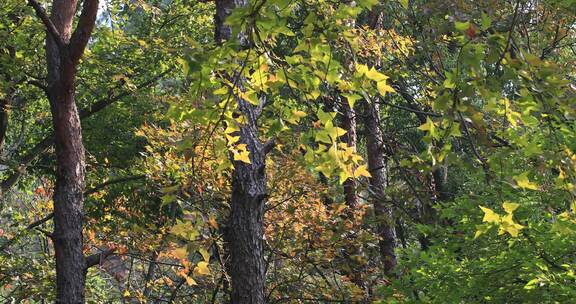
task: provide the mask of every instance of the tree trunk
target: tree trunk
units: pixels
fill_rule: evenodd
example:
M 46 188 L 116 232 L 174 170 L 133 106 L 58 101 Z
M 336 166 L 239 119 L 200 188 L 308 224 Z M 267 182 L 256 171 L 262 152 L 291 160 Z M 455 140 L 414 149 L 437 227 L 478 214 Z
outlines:
M 372 177 L 369 179 L 370 199 L 374 207 L 375 214 L 379 221 L 377 227 L 380 238 L 379 247 L 385 273 L 390 274 L 397 264 L 395 251 L 396 245 L 396 237 L 392 209 L 387 206 L 384 201 L 385 196 L 386 178 L 386 156 L 383 141 L 383 135 L 380 126 L 379 105 L 376 103 L 371 104 L 366 101 L 364 114 L 366 133 L 366 144 L 368 160 L 368 168 Z
M 244 144 L 249 152 L 250 164 L 239 161 L 234 161 L 234 171 L 232 177 L 232 191 L 230 216 L 227 231 L 227 240 L 231 257 L 230 270 L 232 290 L 231 301 L 235 304 L 249 303 L 254 304 L 265 303 L 265 267 L 263 251 L 263 222 L 264 208 L 267 197 L 267 189 L 265 169 L 265 161 L 267 146 L 262 144 L 259 139 L 257 121 L 261 108 L 237 97 L 238 109 L 247 120 L 240 126 L 239 137 L 239 143 Z M 231 37 L 231 28 L 224 25 L 224 21 L 236 7 L 243 7 L 248 5 L 247 0 L 216 0 L 216 27 L 215 39 L 218 43 L 232 39 L 239 39 L 241 47 L 248 48 L 249 44 L 242 33 L 235 37 Z
M 355 111 L 349 104 L 346 99 L 341 98 L 341 106 L 343 114 L 342 126 L 346 133 L 343 138 L 347 145 L 356 149 L 357 140 L 356 123 L 356 115 Z M 357 186 L 356 183 L 356 179 L 350 178 L 345 181 L 343 185 L 345 196 L 346 203 L 348 207 L 353 208 L 357 206 L 358 202 L 358 197 L 356 191 Z
M 265 168 L 265 153 L 262 144 L 258 141 L 256 128 L 252 117 L 240 130 L 240 142 L 247 144 L 247 148 L 250 152 L 250 164 L 235 162 L 232 184 L 231 210 L 228 230 L 229 235 L 231 262 L 232 303 L 265 303 L 264 287 L 265 283 L 265 266 L 263 252 L 263 223 L 264 207 L 267 196 Z M 244 101 L 240 101 L 240 106 L 245 114 L 250 113 L 253 106 Z
M 47 28 L 46 53 L 48 71 L 47 80 L 48 87 L 47 92 L 50 103 L 55 137 L 55 146 L 57 167 L 54 197 L 54 231 L 52 235 L 56 259 L 56 303 L 84 303 L 85 299 L 84 290 L 87 266 L 83 251 L 83 195 L 85 184 L 85 159 L 80 120 L 75 101 L 75 81 L 77 65 L 94 27 L 99 0 L 85 0 L 77 29 L 72 33 L 72 27 L 77 5 L 77 0 L 54 0 L 49 20 L 44 11 L 35 0 L 29 1 Z

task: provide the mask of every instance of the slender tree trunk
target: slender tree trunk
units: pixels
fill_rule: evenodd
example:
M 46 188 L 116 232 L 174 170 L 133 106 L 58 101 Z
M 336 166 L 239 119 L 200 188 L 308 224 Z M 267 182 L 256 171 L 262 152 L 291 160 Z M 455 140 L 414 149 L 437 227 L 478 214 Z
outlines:
M 375 214 L 379 221 L 377 228 L 380 238 L 379 247 L 385 273 L 390 274 L 397 264 L 395 251 L 396 245 L 396 237 L 392 209 L 387 206 L 384 201 L 385 196 L 386 178 L 386 156 L 383 141 L 383 135 L 380 126 L 380 120 L 379 105 L 376 103 L 366 103 L 364 112 L 366 133 L 366 144 L 368 160 L 368 168 L 372 177 L 369 179 L 370 199 L 374 207 Z
M 343 138 L 347 145 L 356 149 L 357 142 L 356 121 L 356 115 L 355 110 L 351 107 L 347 101 L 341 98 L 341 108 L 343 113 L 342 122 L 342 126 L 346 133 Z M 351 178 L 344 182 L 343 186 L 345 195 L 346 204 L 351 208 L 357 207 L 358 202 L 358 198 L 356 189 L 357 187 L 355 179 Z
M 87 263 L 83 253 L 83 195 L 85 184 L 85 159 L 80 120 L 75 101 L 75 86 L 76 68 L 93 29 L 98 7 L 98 0 L 85 0 L 77 29 L 72 34 L 72 28 L 78 0 L 53 0 L 51 15 L 49 19 L 37 1 L 29 0 L 30 3 L 47 28 L 47 36 L 46 45 L 48 97 L 51 109 L 54 130 L 57 167 L 54 197 L 54 232 L 52 236 L 54 244 L 56 260 L 56 303 L 84 304 L 85 298 L 84 291 Z
M 263 222 L 264 208 L 267 197 L 267 189 L 265 169 L 265 159 L 268 147 L 260 142 L 257 121 L 261 108 L 237 97 L 238 109 L 247 120 L 240 126 L 239 137 L 239 143 L 246 144 L 249 152 L 250 164 L 234 160 L 234 171 L 232 177 L 232 191 L 230 216 L 227 231 L 227 240 L 231 258 L 230 271 L 232 290 L 231 301 L 235 304 L 249 303 L 254 304 L 265 303 L 265 264 L 263 250 Z M 231 37 L 231 28 L 224 25 L 224 21 L 230 14 L 234 8 L 249 5 L 247 0 L 216 0 L 216 29 L 215 38 L 219 42 L 237 38 L 242 46 L 247 49 L 250 45 L 241 32 L 238 37 Z M 240 75 L 232 75 L 236 78 Z

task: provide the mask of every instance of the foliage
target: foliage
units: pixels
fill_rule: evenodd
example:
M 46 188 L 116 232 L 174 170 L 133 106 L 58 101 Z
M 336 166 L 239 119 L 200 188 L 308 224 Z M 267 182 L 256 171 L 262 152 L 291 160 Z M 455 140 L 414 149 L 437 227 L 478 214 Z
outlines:
M 259 108 L 258 129 L 262 142 L 276 143 L 266 159 L 268 183 L 264 248 L 268 302 L 313 303 L 570 303 L 576 296 L 576 164 L 575 1 L 393 1 L 257 0 L 233 11 L 227 21 L 237 39 L 221 43 L 212 39 L 214 3 L 181 0 L 155 1 L 112 0 L 103 2 L 97 28 L 79 69 L 77 98 L 80 109 L 89 109 L 108 99 L 115 101 L 82 121 L 87 163 L 84 240 L 86 256 L 113 247 L 117 253 L 88 271 L 87 302 L 94 303 L 169 301 L 176 303 L 224 303 L 229 300 L 229 251 L 224 237 L 228 223 L 234 162 L 251 164 L 251 154 L 237 133 L 249 118 L 240 111 L 240 98 Z M 26 227 L 52 213 L 55 161 L 49 148 L 35 153 L 35 146 L 51 133 L 49 105 L 44 94 L 44 28 L 23 1 L 7 0 L 0 9 L 0 98 L 9 123 L 0 153 L 0 177 L 5 181 L 16 173 L 25 176 L 1 198 L 0 213 L 0 299 L 33 303 L 54 299 L 54 268 L 50 220 L 33 227 Z M 366 142 L 371 135 L 367 130 L 365 108 L 379 106 L 386 175 L 384 196 L 375 199 L 392 211 L 389 217 L 376 216 Z M 380 245 L 382 222 L 394 227 L 397 235 L 398 264 L 392 274 L 383 274 Z M 355 111 L 359 140 L 356 146 L 347 145 L 342 105 Z M 346 206 L 343 183 L 356 180 L 359 207 Z

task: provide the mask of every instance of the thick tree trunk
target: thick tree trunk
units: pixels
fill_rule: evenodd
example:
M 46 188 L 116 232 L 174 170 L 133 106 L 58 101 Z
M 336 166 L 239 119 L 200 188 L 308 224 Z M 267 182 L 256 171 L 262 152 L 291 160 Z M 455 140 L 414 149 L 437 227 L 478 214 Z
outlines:
M 53 238 L 56 257 L 57 289 L 57 303 L 84 303 L 84 285 L 86 270 L 86 264 L 83 252 L 83 239 L 82 235 L 83 217 L 82 213 L 85 169 L 84 156 L 80 123 L 74 99 L 73 87 L 66 86 L 61 84 L 56 84 L 50 87 L 50 100 L 53 118 L 53 124 L 56 136 L 55 141 L 57 164 L 56 185 L 54 195 L 54 231 Z
M 75 87 L 76 67 L 87 43 L 95 22 L 98 5 L 98 0 L 85 0 L 77 29 L 72 33 L 72 27 L 77 5 L 77 0 L 54 0 L 49 20 L 44 11 L 35 0 L 29 1 L 48 29 L 46 45 L 48 97 L 50 103 L 54 130 L 57 167 L 54 197 L 54 231 L 52 235 L 56 258 L 56 303 L 84 304 L 85 298 L 84 291 L 87 263 L 83 253 L 83 195 L 85 184 L 85 159 L 80 120 L 75 101 Z
M 228 230 L 231 259 L 232 303 L 265 303 L 265 267 L 263 251 L 263 223 L 264 207 L 267 196 L 265 168 L 265 149 L 258 139 L 253 106 L 245 101 L 240 101 L 240 106 L 243 113 L 249 117 L 247 124 L 241 127 L 240 136 L 240 142 L 247 144 L 247 148 L 250 153 L 250 164 L 235 161 L 232 185 L 231 212 Z
M 347 145 L 356 149 L 357 140 L 356 123 L 356 114 L 354 109 L 350 107 L 349 103 L 343 99 L 341 101 L 341 106 L 343 115 L 342 120 L 342 126 L 346 133 L 343 138 Z M 343 185 L 346 203 L 350 208 L 356 207 L 358 203 L 358 198 L 356 189 L 357 187 L 355 179 L 351 178 L 346 180 Z
M 386 156 L 383 141 L 383 135 L 380 126 L 379 106 L 376 102 L 372 104 L 366 103 L 364 117 L 365 120 L 366 144 L 368 160 L 368 168 L 372 177 L 369 178 L 370 198 L 373 204 L 375 213 L 379 221 L 377 228 L 380 238 L 379 247 L 385 273 L 390 274 L 397 264 L 395 251 L 396 245 L 396 237 L 392 209 L 387 206 L 384 201 L 385 196 L 386 178 Z
M 265 303 L 265 267 L 263 249 L 263 239 L 264 235 L 263 224 L 264 208 L 267 197 L 267 187 L 265 169 L 266 146 L 259 141 L 257 121 L 261 108 L 237 97 L 238 109 L 247 120 L 240 126 L 239 137 L 239 143 L 246 144 L 249 152 L 250 164 L 239 161 L 234 161 L 234 170 L 232 178 L 232 191 L 230 216 L 226 236 L 231 259 L 229 267 L 232 288 L 231 301 L 235 304 L 249 303 L 254 304 Z M 236 7 L 243 7 L 249 3 L 245 0 L 216 0 L 216 27 L 215 40 L 221 42 L 232 39 L 238 39 L 243 48 L 249 48 L 249 43 L 241 32 L 238 37 L 231 37 L 231 28 L 224 25 L 224 21 Z
M 74 93 L 75 67 L 67 51 L 59 48 L 55 41 L 49 36 L 47 40 L 48 86 L 48 91 L 55 135 L 55 145 L 57 165 L 56 183 L 54 194 L 54 230 L 53 237 L 56 259 L 56 276 L 57 296 L 56 303 L 84 303 L 84 291 L 86 267 L 83 252 L 83 238 L 82 234 L 83 218 L 82 214 L 85 167 L 80 121 L 76 107 Z M 63 39 L 69 40 L 71 33 L 71 28 L 76 7 L 75 1 L 54 1 L 51 19 Z

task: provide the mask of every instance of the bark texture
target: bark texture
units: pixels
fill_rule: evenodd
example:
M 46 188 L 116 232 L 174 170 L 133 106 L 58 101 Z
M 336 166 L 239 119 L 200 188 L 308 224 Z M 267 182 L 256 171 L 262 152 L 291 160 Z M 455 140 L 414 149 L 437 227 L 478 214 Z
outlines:
M 77 29 L 72 34 L 72 27 L 77 6 L 77 0 L 54 0 L 49 20 L 37 2 L 29 1 L 47 28 L 46 52 L 47 66 L 47 92 L 50 103 L 54 132 L 54 139 L 57 163 L 56 182 L 54 196 L 54 229 L 53 238 L 56 260 L 56 288 L 57 294 L 56 303 L 85 303 L 84 289 L 86 276 L 87 262 L 83 254 L 83 206 L 85 182 L 85 157 L 79 113 L 75 101 L 75 89 L 76 67 L 87 43 L 95 23 L 98 4 L 98 0 L 85 0 Z
M 385 205 L 386 169 L 386 156 L 382 132 L 380 128 L 380 119 L 379 106 L 376 102 L 372 104 L 368 103 L 365 106 L 365 112 L 366 144 L 368 160 L 368 168 L 372 177 L 369 179 L 370 199 L 374 207 L 375 215 L 379 219 L 377 228 L 380 238 L 379 247 L 385 273 L 390 274 L 396 265 L 397 261 L 395 252 L 396 244 L 396 235 L 394 225 L 392 209 Z
M 265 168 L 265 158 L 268 147 L 259 141 L 257 120 L 262 108 L 237 97 L 238 109 L 246 119 L 244 124 L 240 126 L 239 137 L 239 142 L 246 145 L 249 152 L 250 164 L 238 161 L 234 161 L 234 170 L 232 178 L 232 192 L 230 216 L 226 235 L 231 261 L 229 268 L 232 288 L 231 302 L 235 304 L 249 303 L 254 304 L 265 303 L 265 264 L 263 252 L 263 222 L 264 208 L 267 197 L 267 190 Z M 249 44 L 241 32 L 237 37 L 232 37 L 232 31 L 230 27 L 224 25 L 224 21 L 230 14 L 234 8 L 248 5 L 247 0 L 216 0 L 216 27 L 215 40 L 221 43 L 236 38 L 242 47 L 248 48 Z M 236 84 L 241 87 L 241 79 Z M 233 75 L 236 79 L 239 75 Z
M 240 128 L 240 141 L 246 144 L 250 153 L 251 164 L 235 162 L 232 184 L 231 210 L 228 230 L 229 235 L 231 263 L 232 303 L 265 303 L 265 267 L 263 251 L 263 223 L 264 207 L 267 196 L 265 168 L 265 155 L 264 146 L 259 142 L 254 112 L 254 106 L 244 101 L 239 101 L 242 112 L 249 117 L 247 124 Z

